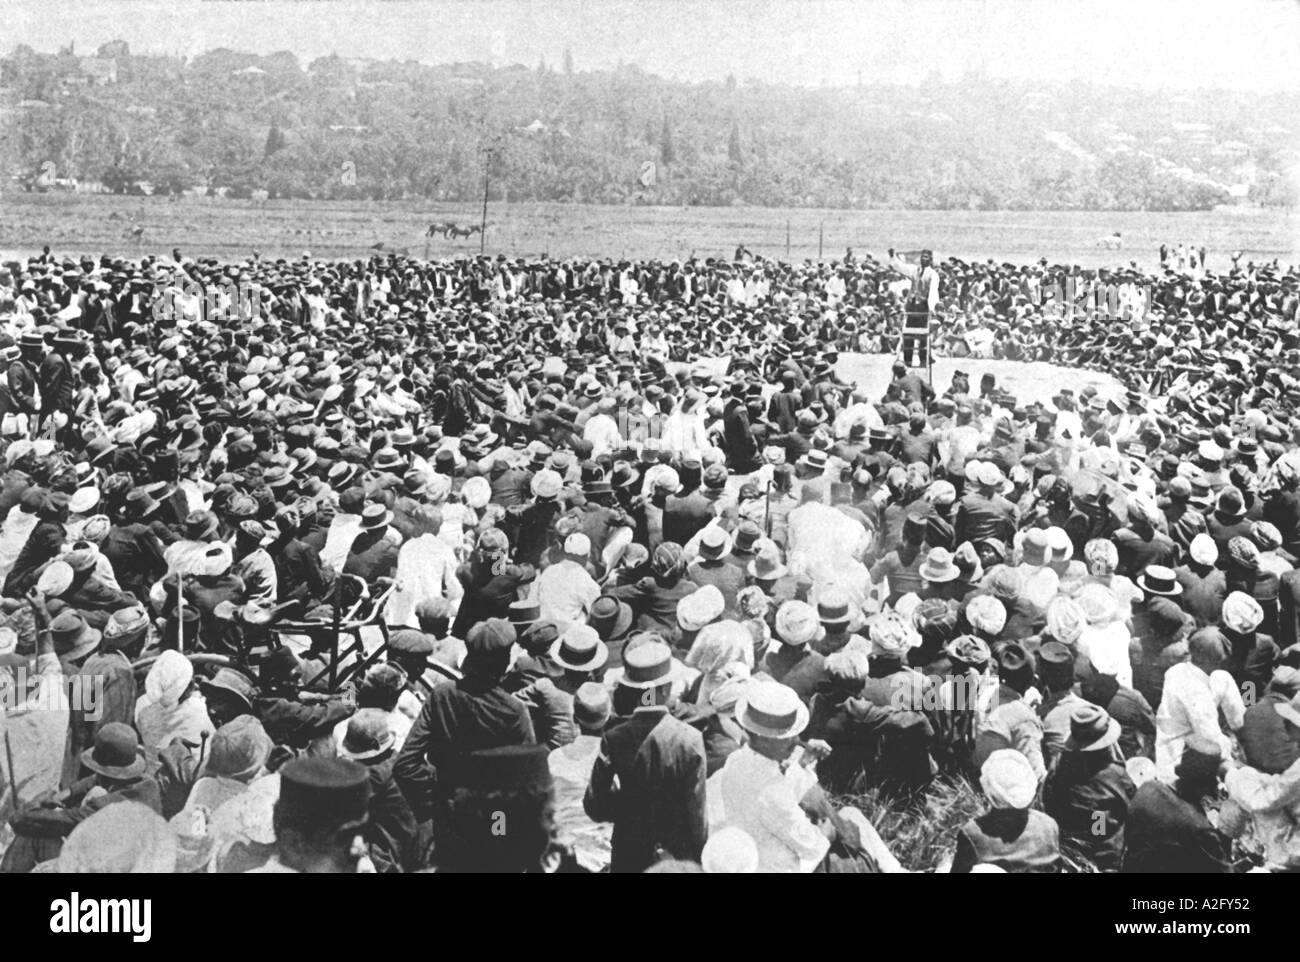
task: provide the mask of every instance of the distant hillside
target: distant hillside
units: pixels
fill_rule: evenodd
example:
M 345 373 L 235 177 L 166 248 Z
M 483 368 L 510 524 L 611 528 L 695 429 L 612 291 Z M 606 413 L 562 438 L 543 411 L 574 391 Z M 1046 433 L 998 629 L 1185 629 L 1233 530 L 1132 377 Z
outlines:
M 1182 95 L 1071 85 L 1041 87 L 978 76 L 919 87 L 796 88 L 747 82 L 691 84 L 668 81 L 632 67 L 598 73 L 469 64 L 436 66 L 326 58 L 302 65 L 288 52 L 262 57 L 222 49 L 194 58 L 139 57 L 118 40 L 90 56 L 40 55 L 22 46 L 0 60 L 0 163 L 8 190 L 90 189 L 114 192 L 211 192 L 243 197 L 264 189 L 271 197 L 473 200 L 481 197 L 488 164 L 493 198 L 623 204 L 793 206 L 926 209 L 1203 210 L 1225 202 L 1295 206 L 1300 96 L 1219 92 Z

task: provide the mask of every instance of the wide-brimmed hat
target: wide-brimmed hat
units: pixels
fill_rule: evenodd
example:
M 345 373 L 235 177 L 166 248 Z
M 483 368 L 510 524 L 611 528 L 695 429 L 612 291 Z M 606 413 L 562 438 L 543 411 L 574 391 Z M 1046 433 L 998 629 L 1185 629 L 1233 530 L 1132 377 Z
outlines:
M 250 714 L 242 714 L 231 720 L 214 733 L 203 766 L 203 774 L 241 781 L 247 781 L 264 767 L 274 746 L 273 742 L 258 719 Z
M 1136 580 L 1139 587 L 1149 594 L 1170 597 L 1181 595 L 1184 587 L 1178 582 L 1174 571 L 1168 567 L 1157 565 L 1150 565 L 1140 574 Z
M 392 512 L 379 502 L 370 502 L 362 510 L 360 526 L 361 530 L 382 530 L 390 524 L 393 518 Z
M 1020 545 L 1022 562 L 1028 565 L 1041 566 L 1047 564 L 1050 552 L 1047 531 L 1042 528 L 1031 528 L 1025 532 Z
M 120 722 L 104 724 L 95 735 L 93 747 L 83 751 L 80 756 L 81 764 L 92 772 L 111 779 L 122 780 L 140 777 L 146 771 L 146 760 L 137 734 L 131 726 Z
M 761 680 L 750 683 L 737 700 L 734 713 L 737 723 L 749 733 L 768 738 L 795 738 L 804 731 L 809 721 L 809 711 L 795 691 L 788 686 L 772 681 Z
M 920 565 L 918 573 L 923 580 L 933 583 L 945 583 L 953 581 L 960 577 L 960 570 L 954 562 L 952 553 L 941 547 L 935 547 L 929 552 L 924 562 Z
M 97 629 L 90 627 L 80 613 L 73 609 L 65 609 L 54 618 L 50 626 L 55 652 L 62 661 L 75 661 L 88 654 L 97 648 L 102 638 L 102 633 Z
M 607 641 L 620 639 L 628 632 L 635 614 L 630 605 L 614 597 L 605 595 L 599 597 L 592 603 L 588 615 L 588 624 L 597 631 L 601 638 Z
M 731 550 L 731 538 L 725 530 L 716 524 L 705 526 L 700 536 L 699 549 L 700 556 L 706 559 L 715 560 L 725 556 Z
M 709 584 L 698 587 L 694 592 L 679 599 L 676 609 L 677 625 L 684 631 L 698 631 L 723 615 L 726 605 L 724 596 L 717 586 Z
M 636 689 L 650 689 L 673 682 L 676 673 L 671 650 L 668 645 L 660 641 L 648 641 L 625 649 L 623 657 L 624 667 L 624 674 L 619 680 L 620 685 Z
M 589 625 L 575 624 L 569 626 L 552 645 L 550 649 L 550 657 L 555 663 L 568 670 L 579 672 L 589 672 L 596 671 L 604 665 L 608 657 L 608 647 L 601 639 L 597 630 Z
M 820 621 L 817 610 L 807 603 L 796 600 L 790 600 L 783 603 L 777 611 L 775 619 L 775 632 L 781 643 L 788 646 L 804 646 L 825 636 L 825 630 Z
M 533 496 L 539 498 L 556 498 L 563 488 L 563 480 L 557 472 L 549 469 L 544 469 L 537 472 L 530 481 L 530 490 Z
M 1097 751 L 1107 749 L 1118 742 L 1121 732 L 1121 725 L 1102 708 L 1089 702 L 1074 707 L 1070 717 L 1070 734 L 1065 744 L 1066 751 Z
M 518 633 L 541 618 L 540 604 L 533 600 L 524 599 L 511 602 L 507 611 L 507 618 L 510 623 L 515 626 Z
M 100 492 L 98 487 L 92 485 L 77 489 L 69 498 L 68 507 L 70 514 L 79 515 L 89 514 L 100 502 Z
M 224 542 L 216 542 L 209 545 L 193 564 L 193 570 L 196 575 L 216 577 L 227 574 L 233 565 L 233 554 L 230 546 Z
M 747 566 L 747 570 L 750 576 L 757 580 L 770 580 L 774 581 L 784 577 L 788 570 L 786 566 L 781 562 L 779 547 L 773 542 L 769 542 L 759 547 L 754 558 Z
M 339 724 L 334 731 L 336 753 L 339 757 L 359 761 L 376 758 L 392 750 L 397 739 L 390 720 L 389 713 L 377 708 L 364 708 L 359 710 L 344 723 Z
M 238 670 L 226 667 L 218 669 L 210 679 L 200 680 L 198 684 L 201 692 L 209 699 L 214 693 L 219 692 L 233 696 L 241 700 L 250 712 L 257 695 L 256 686 L 248 677 Z
M 853 619 L 853 606 L 851 600 L 846 592 L 839 588 L 831 587 L 822 593 L 817 601 L 817 615 L 822 625 L 827 628 L 845 625 Z

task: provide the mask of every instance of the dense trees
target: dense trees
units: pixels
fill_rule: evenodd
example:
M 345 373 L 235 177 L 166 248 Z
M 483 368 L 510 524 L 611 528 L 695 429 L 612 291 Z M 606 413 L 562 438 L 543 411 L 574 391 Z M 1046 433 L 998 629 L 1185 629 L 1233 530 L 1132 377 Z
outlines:
M 0 63 L 7 126 L 0 143 L 6 174 L 28 175 L 48 159 L 62 175 L 129 192 L 143 180 L 159 190 L 225 189 L 239 196 L 261 188 L 277 197 L 469 200 L 480 197 L 487 147 L 495 150 L 491 192 L 513 199 L 621 203 L 967 209 L 1200 209 L 1228 200 L 1227 185 L 1247 182 L 1257 203 L 1295 203 L 1295 185 L 1282 174 L 1296 156 L 1285 149 L 1298 98 L 1225 93 L 1176 98 L 1160 93 L 1092 89 L 1080 84 L 1046 88 L 982 77 L 918 87 L 796 88 L 727 78 L 726 82 L 687 84 L 661 79 L 632 66 L 605 72 L 576 72 L 566 50 L 561 71 L 462 64 L 432 67 L 410 62 L 363 63 L 333 56 L 302 64 L 289 52 L 263 57 L 222 48 L 188 60 L 132 55 L 124 44 L 107 44 L 98 51 L 119 60 L 118 84 L 86 84 L 76 56 L 17 49 Z M 657 181 L 648 189 L 637 180 L 644 162 L 657 163 Z

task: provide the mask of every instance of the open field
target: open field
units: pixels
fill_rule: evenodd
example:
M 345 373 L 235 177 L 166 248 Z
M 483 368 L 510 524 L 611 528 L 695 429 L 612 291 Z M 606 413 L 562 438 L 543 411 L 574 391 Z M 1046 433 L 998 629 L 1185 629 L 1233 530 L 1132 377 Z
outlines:
M 855 211 L 759 208 L 679 208 L 507 203 L 494 199 L 489 206 L 486 252 L 514 257 L 576 256 L 660 258 L 731 257 L 738 243 L 766 256 L 785 258 L 788 222 L 791 258 L 817 258 L 821 230 L 823 258 L 839 258 L 848 246 L 878 254 L 891 246 L 901 249 L 931 246 L 939 260 L 949 256 L 1023 263 L 1040 258 L 1095 267 L 1137 261 L 1141 267 L 1154 267 L 1160 242 L 1205 244 L 1211 269 L 1226 268 L 1229 252 L 1239 249 L 1254 260 L 1300 261 L 1300 215 L 1293 211 L 1238 208 L 1199 213 L 1087 212 Z M 299 257 L 307 249 L 316 257 L 349 259 L 367 256 L 377 243 L 418 256 L 442 257 L 479 253 L 479 237 L 452 241 L 422 236 L 430 221 L 478 224 L 481 210 L 474 204 L 270 201 L 265 203 L 190 197 L 170 203 L 165 197 L 0 193 L 0 251 L 8 256 L 38 252 L 45 243 L 62 252 L 168 253 L 177 246 L 188 256 L 247 257 L 255 247 L 269 257 Z M 1098 239 L 1115 231 L 1123 233 L 1124 251 L 1103 251 Z M 132 223 L 145 228 L 139 243 L 129 233 Z
M 1063 388 L 1071 388 L 1077 396 L 1086 386 L 1094 386 L 1103 397 L 1117 397 L 1123 394 L 1123 386 L 1114 378 L 1093 370 L 1053 365 L 1045 362 L 1023 362 L 995 359 L 938 357 L 934 362 L 933 381 L 936 393 L 942 394 L 951 382 L 953 373 L 959 369 L 969 374 L 972 388 L 977 390 L 982 376 L 987 372 L 995 376 L 998 385 L 1006 388 L 1023 404 L 1037 400 L 1050 407 L 1050 399 Z M 836 365 L 837 372 L 844 381 L 861 383 L 875 397 L 883 394 L 892 376 L 893 354 L 843 354 Z

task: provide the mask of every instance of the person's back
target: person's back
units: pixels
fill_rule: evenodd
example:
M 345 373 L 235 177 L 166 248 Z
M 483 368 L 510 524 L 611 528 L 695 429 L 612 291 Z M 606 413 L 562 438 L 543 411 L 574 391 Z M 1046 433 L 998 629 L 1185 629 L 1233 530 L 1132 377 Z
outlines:
M 974 864 L 994 864 L 1009 873 L 1050 873 L 1058 871 L 1060 862 L 1060 832 L 1055 820 L 1044 812 L 1032 809 L 995 809 L 968 822 L 959 830 L 958 851 L 969 849 L 969 865 L 954 862 L 953 873 L 968 872 Z
M 969 541 L 973 543 L 984 540 L 997 539 L 1008 543 L 1014 527 L 1013 511 L 1009 503 L 999 497 L 989 497 L 985 492 L 972 492 L 964 495 L 958 503 L 955 528 L 956 542 Z
M 477 676 L 463 678 L 455 684 L 436 688 L 429 696 L 396 761 L 395 774 L 418 819 L 428 816 L 428 805 L 434 790 L 445 793 L 447 785 L 454 784 L 454 766 L 459 757 L 473 751 L 517 744 L 531 744 L 535 739 L 527 707 L 505 691 L 497 680 Z
M 1237 734 L 1248 765 L 1267 774 L 1280 774 L 1300 759 L 1300 739 L 1296 738 L 1276 710 L 1277 704 L 1288 704 L 1290 697 L 1270 690 L 1256 703 L 1246 708 L 1241 728 Z
M 1130 804 L 1124 830 L 1125 843 L 1121 871 L 1125 873 L 1225 873 L 1230 871 L 1223 839 L 1199 808 L 1181 797 L 1175 789 L 1153 778 L 1138 789 Z
M 698 531 L 705 527 L 714 516 L 713 504 L 698 488 L 682 496 L 669 496 L 664 506 L 664 540 L 683 545 L 687 544 Z
M 632 716 L 616 724 L 603 737 L 586 797 L 586 812 L 594 819 L 613 822 L 611 872 L 641 872 L 655 862 L 661 852 L 677 858 L 697 860 L 704 841 L 704 795 L 707 764 L 703 738 L 698 730 L 668 714 L 666 706 L 637 709 Z M 610 786 L 616 775 L 619 786 L 611 793 Z
M 579 734 L 575 740 L 550 751 L 548 762 L 554 782 L 556 835 L 559 842 L 571 846 L 579 864 L 591 872 L 603 871 L 610 863 L 612 829 L 610 825 L 593 821 L 584 810 L 584 797 L 602 742 L 601 735 Z
M 1116 755 L 1106 751 L 1067 751 L 1060 758 L 1054 770 L 1049 773 L 1043 792 L 1043 808 L 1059 825 L 1062 839 L 1104 871 L 1114 871 L 1118 866 L 1124 843 L 1125 827 L 1130 801 L 1136 789 L 1123 764 Z

